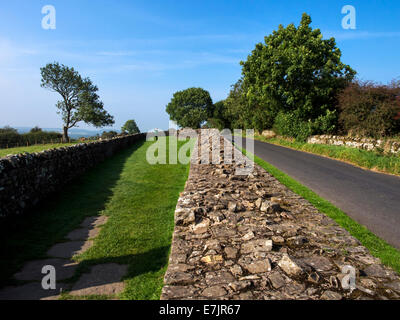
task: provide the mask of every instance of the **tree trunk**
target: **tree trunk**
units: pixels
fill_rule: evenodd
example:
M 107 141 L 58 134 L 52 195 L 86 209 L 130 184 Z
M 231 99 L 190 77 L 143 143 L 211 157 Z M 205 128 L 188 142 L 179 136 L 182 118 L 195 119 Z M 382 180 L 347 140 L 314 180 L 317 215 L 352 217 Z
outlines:
M 63 135 L 62 139 L 63 143 L 67 143 L 69 142 L 68 131 L 68 127 L 64 126 L 63 129 Z

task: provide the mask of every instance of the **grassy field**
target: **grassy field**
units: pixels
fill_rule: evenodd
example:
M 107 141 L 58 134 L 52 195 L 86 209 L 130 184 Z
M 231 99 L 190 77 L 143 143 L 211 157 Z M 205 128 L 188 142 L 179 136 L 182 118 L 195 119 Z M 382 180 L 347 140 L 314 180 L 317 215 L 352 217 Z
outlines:
M 254 161 L 262 167 L 288 188 L 302 197 L 307 200 L 319 210 L 337 222 L 341 226 L 346 229 L 349 233 L 360 241 L 365 247 L 369 249 L 370 253 L 376 257 L 380 258 L 383 264 L 391 267 L 398 272 L 400 272 L 400 251 L 387 243 L 368 230 L 366 227 L 359 224 L 348 216 L 342 211 L 326 200 L 322 198 L 312 191 L 267 162 L 256 156 L 254 156 Z M 251 154 L 242 148 L 242 152 L 249 155 Z
M 0 158 L 11 154 L 18 154 L 27 152 L 28 153 L 33 153 L 54 148 L 64 147 L 73 145 L 78 143 L 80 142 L 73 142 L 69 143 L 65 143 L 49 144 L 37 145 L 21 147 L 2 149 L 0 149 Z
M 110 217 L 107 224 L 103 226 L 99 236 L 95 239 L 94 246 L 77 258 L 81 262 L 76 278 L 91 265 L 109 262 L 128 264 L 128 273 L 125 279 L 127 288 L 120 298 L 125 299 L 159 299 L 163 283 L 163 276 L 166 270 L 174 224 L 174 211 L 179 194 L 183 189 L 189 170 L 189 165 L 149 165 L 146 160 L 146 151 L 151 142 L 141 142 L 128 149 L 123 151 L 102 163 L 66 188 L 63 193 L 51 198 L 46 205 L 8 227 L 4 227 L 0 235 L 2 243 L 2 261 L 7 263 L 0 264 L 0 280 L 2 284 L 9 283 L 12 275 L 26 261 L 43 257 L 48 248 L 56 242 L 63 241 L 68 232 L 78 227 L 85 217 L 102 214 Z M 70 298 L 66 293 L 63 298 Z
M 292 141 L 282 138 L 273 138 L 267 139 L 264 137 L 259 135 L 255 135 L 255 139 L 266 142 L 287 147 L 298 150 L 312 153 L 344 161 L 360 167 L 376 171 L 398 175 L 400 175 L 400 155 L 394 155 L 390 156 L 371 151 L 348 147 L 330 145 L 312 144 Z

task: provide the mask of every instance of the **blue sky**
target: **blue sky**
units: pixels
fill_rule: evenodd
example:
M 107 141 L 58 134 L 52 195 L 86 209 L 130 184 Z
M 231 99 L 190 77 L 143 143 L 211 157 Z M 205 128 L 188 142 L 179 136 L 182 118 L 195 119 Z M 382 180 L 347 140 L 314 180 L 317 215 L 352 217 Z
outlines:
M 239 61 L 244 60 L 257 43 L 281 24 L 286 25 L 293 22 L 297 25 L 303 12 L 310 14 L 315 28 L 320 28 L 325 38 L 334 36 L 343 54 L 342 59 L 356 70 L 360 79 L 384 82 L 400 77 L 400 0 L 341 1 L 251 0 L 234 1 L 220 0 L 159 0 L 155 1 L 69 0 L 57 1 L 14 0 L 0 2 L 0 125 L 22 126 L 61 127 L 62 123 L 56 112 L 55 104 L 59 96 L 40 87 L 40 67 L 49 62 L 56 61 L 74 67 L 84 76 L 89 76 L 99 88 L 99 93 L 108 111 L 115 116 L 115 128 L 119 129 L 126 120 L 135 118 L 142 132 L 154 128 L 168 128 L 168 117 L 164 109 L 175 91 L 198 85 L 209 91 L 214 101 L 226 98 L 231 85 L 240 78 L 241 72 Z M 356 8 L 357 30 L 343 30 L 341 21 L 344 16 L 341 12 L 343 5 L 352 5 Z M 56 8 L 56 30 L 45 30 L 41 28 L 42 7 L 49 4 Z M 80 128 L 90 128 L 81 123 Z

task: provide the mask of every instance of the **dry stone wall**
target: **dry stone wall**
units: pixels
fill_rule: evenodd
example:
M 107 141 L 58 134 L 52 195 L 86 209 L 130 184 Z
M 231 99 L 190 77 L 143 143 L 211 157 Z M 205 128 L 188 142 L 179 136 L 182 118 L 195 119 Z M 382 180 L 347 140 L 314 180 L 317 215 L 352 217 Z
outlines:
M 67 147 L 47 150 L 38 153 L 13 155 L 8 156 L 0 159 L 0 218 L 17 215 L 22 213 L 37 204 L 53 192 L 60 189 L 64 185 L 82 174 L 90 168 L 101 162 L 106 158 L 131 145 L 137 141 L 145 139 L 146 134 L 142 134 L 130 135 L 97 142 L 79 144 Z
M 259 299 L 263 300 L 292 299 L 328 300 L 347 299 L 400 299 L 400 277 L 395 271 L 382 265 L 379 259 L 372 256 L 364 246 L 330 218 L 320 212 L 307 201 L 289 190 L 263 169 L 256 164 L 251 174 L 244 176 L 235 175 L 237 167 L 244 165 L 243 155 L 229 144 L 236 156 L 233 164 L 224 164 L 224 141 L 221 136 L 220 164 L 202 164 L 198 152 L 194 152 L 188 181 L 178 201 L 175 213 L 175 227 L 169 264 L 164 281 L 161 299 Z M 355 273 L 355 290 L 343 289 L 342 281 L 346 276 L 344 266 L 351 266 Z M 202 130 L 211 136 L 219 133 Z M 200 138 L 198 148 L 201 149 Z
M 387 153 L 396 154 L 400 154 L 400 143 L 399 141 L 376 139 L 367 138 L 351 137 L 344 136 L 326 135 L 316 135 L 308 138 L 307 142 L 313 144 L 325 144 L 341 146 L 345 146 L 362 149 L 369 150 L 369 151 L 376 150 L 382 150 Z

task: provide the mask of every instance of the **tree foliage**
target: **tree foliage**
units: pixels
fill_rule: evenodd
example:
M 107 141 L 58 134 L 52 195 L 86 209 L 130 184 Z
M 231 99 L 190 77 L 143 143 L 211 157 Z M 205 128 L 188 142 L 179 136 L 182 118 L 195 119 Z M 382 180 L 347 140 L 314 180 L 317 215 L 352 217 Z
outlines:
M 242 79 L 241 79 L 231 86 L 230 92 L 227 98 L 214 104 L 214 109 L 212 118 L 209 121 L 211 126 L 220 130 L 225 128 L 232 129 L 250 128 L 253 114 L 249 108 L 247 108 L 247 103 L 243 87 L 243 83 Z
M 106 131 L 102 132 L 101 137 L 101 139 L 111 139 L 118 136 L 118 133 L 116 131 L 110 130 L 112 131 Z
M 8 133 L 14 134 L 18 134 L 18 130 L 9 126 L 4 126 L 6 127 L 0 128 L 0 134 L 7 134 L 5 133 L 10 134 Z
M 40 128 L 40 127 L 36 126 L 30 130 L 30 133 L 35 133 L 44 131 Z
M 173 97 L 166 108 L 166 112 L 170 115 L 170 119 L 176 122 L 181 127 L 200 128 L 203 122 L 205 122 L 208 118 L 212 117 L 213 109 L 213 103 L 211 98 L 209 92 L 201 88 L 188 88 L 188 89 L 174 93 Z
M 12 147 L 21 146 L 32 145 L 40 143 L 47 143 L 60 142 L 62 135 L 57 132 L 52 132 L 44 131 L 38 127 L 32 128 L 29 132 L 20 134 L 15 128 L 8 127 L 0 128 L 0 148 L 7 147 Z
M 223 100 L 219 101 L 214 104 L 214 108 L 212 116 L 208 121 L 208 126 L 211 128 L 216 128 L 220 130 L 231 127 L 231 120 L 229 117 L 228 110 L 226 104 L 226 100 Z
M 41 86 L 52 91 L 61 94 L 62 100 L 57 102 L 58 113 L 61 114 L 64 125 L 64 129 L 63 140 L 68 141 L 68 129 L 72 128 L 82 121 L 88 124 L 94 125 L 96 127 L 100 127 L 114 124 L 114 119 L 104 108 L 104 106 L 97 94 L 98 89 L 89 78 L 82 78 L 80 74 L 72 68 L 60 64 L 56 62 L 47 65 L 41 69 Z
M 247 100 L 245 94 L 246 92 L 244 88 L 242 78 L 232 85 L 228 96 L 224 104 L 226 108 L 225 114 L 227 118 L 230 122 L 230 129 L 237 129 L 252 128 L 251 124 L 254 113 L 248 107 Z
M 298 141 L 306 141 L 309 136 L 315 134 L 329 134 L 335 132 L 337 129 L 337 114 L 336 110 L 332 111 L 327 109 L 325 114 L 321 115 L 317 118 L 313 120 L 309 119 L 308 120 L 304 120 L 299 110 L 287 112 L 280 111 L 275 118 L 273 128 L 276 133 L 283 136 L 293 137 Z
M 131 119 L 133 120 L 128 120 L 121 129 L 122 134 L 123 133 L 134 134 L 140 133 L 140 131 L 135 121 L 135 120 Z
M 340 94 L 339 99 L 340 114 L 339 121 L 341 127 L 342 133 L 350 133 L 374 137 L 380 137 L 394 135 L 400 133 L 400 81 L 393 81 L 388 85 L 382 85 L 369 81 L 363 82 L 359 81 L 355 81 Z
M 289 113 L 296 111 L 296 116 L 302 121 L 314 120 L 322 115 L 326 115 L 328 110 L 333 111 L 337 103 L 337 94 L 346 87 L 355 75 L 355 71 L 341 62 L 341 52 L 336 46 L 334 37 L 324 41 L 319 29 L 314 30 L 310 27 L 311 17 L 304 13 L 300 24 L 297 28 L 292 23 L 285 28 L 281 25 L 270 35 L 265 37 L 265 44 L 258 43 L 245 62 L 241 62 L 242 66 L 243 81 L 242 85 L 246 99 L 244 108 L 248 110 L 245 114 L 246 119 L 245 124 L 259 130 L 270 128 L 274 122 L 278 112 Z

